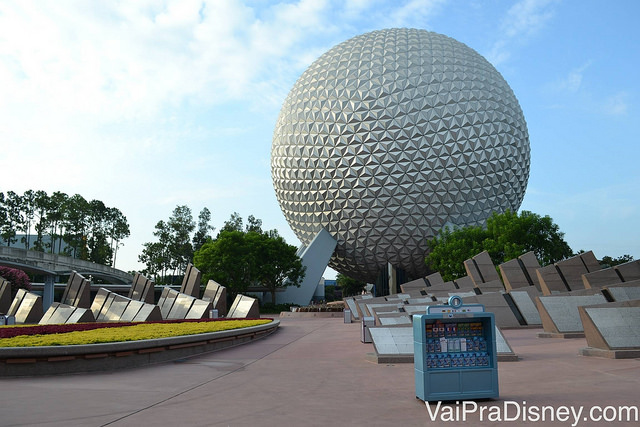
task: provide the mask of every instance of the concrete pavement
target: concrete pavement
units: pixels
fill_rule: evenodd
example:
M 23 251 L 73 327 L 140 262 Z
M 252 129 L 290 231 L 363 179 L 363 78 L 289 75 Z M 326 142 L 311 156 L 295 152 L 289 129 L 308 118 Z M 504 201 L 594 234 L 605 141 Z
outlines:
M 522 361 L 499 363 L 500 400 L 478 402 L 478 408 L 487 407 L 481 421 L 479 411 L 468 414 L 466 423 L 454 414 L 461 411 L 461 404 L 449 403 L 438 408 L 432 403 L 430 413 L 423 402 L 415 398 L 413 364 L 376 364 L 366 361 L 366 353 L 373 351 L 372 344 L 361 344 L 359 324 L 344 324 L 342 318 L 283 318 L 279 331 L 257 342 L 180 361 L 107 373 L 9 379 L 0 380 L 1 426 L 157 426 L 174 425 L 197 426 L 311 426 L 344 425 L 354 426 L 495 425 L 571 425 L 573 421 L 535 422 L 529 419 L 502 423 L 489 420 L 490 407 L 503 408 L 506 400 L 512 413 L 502 412 L 503 418 L 515 415 L 516 405 L 523 411 L 536 406 L 585 408 L 586 412 L 596 406 L 640 406 L 640 359 L 614 360 L 578 356 L 578 349 L 587 345 L 584 339 L 542 339 L 536 337 L 537 329 L 502 331 Z M 585 421 L 583 411 L 579 425 L 639 425 L 635 422 Z M 444 406 L 454 417 L 454 421 L 445 421 Z

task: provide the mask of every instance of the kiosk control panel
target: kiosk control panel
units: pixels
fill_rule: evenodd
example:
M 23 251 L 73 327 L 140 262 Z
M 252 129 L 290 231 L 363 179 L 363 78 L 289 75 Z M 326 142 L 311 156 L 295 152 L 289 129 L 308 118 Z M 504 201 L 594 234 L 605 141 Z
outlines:
M 414 353 L 416 397 L 426 401 L 449 400 L 467 400 L 485 398 L 495 398 L 499 397 L 494 313 L 486 313 L 482 305 L 462 305 L 460 297 L 454 296 L 449 300 L 449 305 L 428 307 L 428 315 L 413 315 Z

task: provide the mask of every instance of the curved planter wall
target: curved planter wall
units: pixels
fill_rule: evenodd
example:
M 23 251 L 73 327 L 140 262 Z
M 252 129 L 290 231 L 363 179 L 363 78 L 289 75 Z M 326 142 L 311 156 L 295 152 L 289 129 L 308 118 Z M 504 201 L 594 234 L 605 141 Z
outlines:
M 274 319 L 271 323 L 241 329 L 159 339 L 112 343 L 66 346 L 33 347 L 25 348 L 0 348 L 0 377 L 51 375 L 111 370 L 136 367 L 165 362 L 215 351 L 251 342 L 269 335 L 277 330 L 280 322 Z

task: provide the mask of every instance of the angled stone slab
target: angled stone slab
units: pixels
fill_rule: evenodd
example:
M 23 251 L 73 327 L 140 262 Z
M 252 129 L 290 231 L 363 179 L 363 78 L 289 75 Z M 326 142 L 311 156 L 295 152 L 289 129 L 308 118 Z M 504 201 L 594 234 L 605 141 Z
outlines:
M 458 289 L 455 284 L 454 281 L 449 281 L 443 283 L 426 288 L 424 288 L 427 294 L 432 294 L 435 292 L 443 291 L 447 292 L 450 291 L 454 291 Z M 474 287 L 472 281 L 470 287 Z M 466 283 L 468 282 L 464 282 L 462 283 Z
M 570 290 L 575 290 L 584 288 L 582 277 L 583 274 L 589 273 L 589 271 L 585 265 L 580 255 L 578 255 L 556 263 L 556 267 L 559 273 Z
M 640 358 L 640 300 L 630 300 L 621 302 L 616 302 L 583 307 L 579 307 L 579 311 L 583 324 L 588 347 L 580 350 L 582 355 L 612 358 Z
M 19 302 L 17 306 L 12 305 L 10 309 L 9 315 L 14 315 L 16 324 L 36 324 L 44 315 L 43 310 L 42 297 L 36 294 L 28 292 L 23 289 L 21 289 L 17 292 L 24 291 L 20 297 L 16 294 L 16 298 L 19 298 Z M 13 313 L 14 309 L 16 313 Z
M 428 286 L 433 286 L 445 283 L 440 273 L 439 272 L 435 272 L 425 277 L 425 279 L 428 284 Z
M 588 251 L 579 255 L 583 263 L 589 272 L 594 272 L 602 269 L 602 267 L 592 251 Z
M 516 361 L 519 359 L 517 354 L 513 350 L 508 342 L 502 333 L 501 329 L 497 326 L 495 327 L 496 343 L 496 351 L 498 354 L 498 362 L 512 361 Z
M 74 312 L 75 307 L 69 305 L 57 303 L 54 302 L 45 313 L 41 319 L 40 318 L 39 324 L 51 325 L 54 324 L 66 324 L 68 320 Z
M 501 281 L 499 280 L 493 280 L 491 281 L 477 284 L 476 286 L 481 292 L 483 294 L 494 292 L 500 292 L 505 291 L 505 289 Z
M 582 279 L 584 288 L 599 288 L 604 286 L 613 284 L 622 283 L 622 280 L 614 268 L 606 268 L 594 272 L 586 273 L 582 275 Z
M 539 334 L 540 337 L 551 337 L 555 336 L 569 338 L 576 338 L 584 336 L 584 331 L 578 310 L 578 306 L 585 306 L 606 303 L 606 300 L 602 294 L 595 295 L 571 296 L 552 295 L 550 296 L 541 296 L 536 298 L 536 303 L 545 333 Z
M 145 304 L 131 321 L 135 322 L 156 321 L 163 320 L 160 309 L 158 306 L 150 304 Z
M 462 277 L 454 280 L 453 282 L 456 289 L 465 290 L 469 290 L 474 288 L 475 286 L 473 280 L 468 276 L 464 276 Z
M 519 260 L 517 259 L 513 259 L 499 265 L 499 267 L 504 283 L 505 289 L 508 291 L 521 288 L 526 288 L 532 285 L 529 280 L 528 276 L 523 269 Z
M 45 325 L 58 324 L 68 324 L 81 323 L 94 322 L 95 320 L 91 310 L 63 304 L 55 302 L 53 302 L 47 311 L 40 320 L 39 324 Z
M 627 282 L 635 280 L 640 280 L 640 260 L 636 260 L 615 266 L 614 268 L 622 278 L 624 282 Z
M 519 260 L 523 269 L 531 280 L 531 282 L 538 290 L 542 290 L 536 271 L 541 267 L 536 257 L 534 252 L 530 251 L 518 257 L 518 261 Z
M 534 287 L 532 286 L 527 288 L 509 291 L 509 294 L 513 300 L 528 326 L 541 325 L 542 323 L 540 316 L 535 303 L 535 298 L 543 294 Z
M 556 293 L 561 293 L 570 291 L 560 275 L 555 265 L 553 264 L 538 269 L 536 272 L 543 295 L 547 296 Z
M 164 287 L 157 305 L 160 307 L 161 312 L 163 319 L 167 319 L 172 308 L 179 293 L 176 291 L 168 287 Z
M 408 313 L 405 312 L 401 313 L 377 313 L 376 324 L 383 326 L 395 326 L 402 325 L 409 326 L 412 324 L 411 319 Z
M 477 267 L 473 260 L 474 259 L 468 259 L 463 262 L 463 264 L 468 277 L 473 281 L 474 285 L 484 282 L 480 272 Z
M 434 301 L 434 298 L 431 296 L 424 296 L 426 297 L 411 298 L 407 300 L 408 305 L 409 304 L 425 304 L 430 303 Z
M 360 317 L 356 303 L 354 298 L 352 297 L 348 297 L 346 298 L 342 298 L 345 303 L 347 308 L 350 310 L 351 314 L 352 321 L 359 321 Z
M 127 296 L 132 300 L 141 301 L 150 304 L 154 304 L 155 283 L 140 273 L 136 273 L 133 280 L 132 285 L 129 292 Z
M 130 300 L 130 301 L 120 318 L 119 321 L 128 322 L 132 322 L 142 308 L 145 304 L 144 302 L 135 300 Z
M 196 299 L 193 303 L 191 307 L 185 317 L 185 319 L 198 319 L 209 318 L 209 313 L 213 306 L 211 302 L 204 300 L 200 299 Z
M 489 254 L 487 251 L 483 251 L 472 258 L 472 260 L 476 266 L 477 271 L 480 273 L 483 284 L 484 283 L 495 281 L 500 281 L 500 278 Z
M 20 288 L 13 299 L 8 311 L 7 310 L 7 315 L 11 315 L 15 316 L 19 308 L 22 301 L 28 292 L 24 289 Z
M 0 313 L 8 313 L 10 307 L 12 302 L 11 293 L 11 283 L 3 278 L 0 277 Z
M 421 278 L 415 280 L 404 283 L 400 285 L 400 288 L 402 292 L 409 292 L 427 288 L 429 285 L 425 278 Z
M 607 286 L 606 289 L 611 296 L 615 302 L 629 301 L 634 300 L 640 300 L 640 284 L 636 286 Z
M 410 305 L 405 305 L 404 309 L 406 314 L 410 315 L 419 314 L 427 314 L 427 307 L 431 305 L 435 305 L 440 304 L 436 301 L 433 302 L 424 304 Z
M 83 308 L 76 307 L 72 315 L 68 318 L 67 323 L 71 324 L 80 323 L 88 323 L 95 322 L 95 319 L 91 310 Z
M 218 310 L 218 314 L 221 318 L 227 314 L 227 292 L 226 287 L 221 285 L 213 280 L 209 280 L 207 284 L 202 298 L 203 300 L 211 302 L 212 308 Z
M 109 321 L 109 309 L 111 305 L 115 299 L 116 294 L 112 292 L 108 291 L 107 290 L 108 294 L 106 296 L 104 303 L 99 313 L 96 317 L 96 321 L 103 322 Z
M 180 289 L 180 293 L 182 293 L 196 298 L 200 298 L 201 272 L 191 263 L 187 266 Z
M 413 327 L 402 326 L 397 327 L 371 327 L 370 329 L 373 344 L 378 355 L 392 355 L 399 356 L 401 355 L 413 357 L 414 352 Z
M 111 321 L 120 321 L 131 300 L 118 294 L 112 293 L 113 297 L 110 305 L 105 315 L 106 320 Z
M 95 296 L 90 308 L 92 312 L 95 319 L 100 319 L 100 315 L 103 311 L 103 307 L 108 297 L 111 293 L 110 291 L 104 288 L 99 288 L 99 289 Z
M 70 276 L 64 291 L 63 296 L 60 302 L 64 304 L 84 308 L 91 308 L 90 288 L 91 282 L 78 273 L 73 271 Z
M 502 293 L 491 293 L 469 297 L 463 297 L 463 304 L 481 304 L 485 307 L 485 311 L 494 313 L 495 322 L 496 326 L 503 328 L 518 328 L 522 326 L 516 315 L 505 299 Z
M 196 299 L 189 295 L 183 293 L 179 293 L 176 297 L 175 301 L 167 318 L 168 319 L 185 319 L 191 307 Z
M 235 299 L 234 302 L 229 310 L 228 318 L 259 318 L 259 308 L 257 299 L 242 295 L 238 294 Z

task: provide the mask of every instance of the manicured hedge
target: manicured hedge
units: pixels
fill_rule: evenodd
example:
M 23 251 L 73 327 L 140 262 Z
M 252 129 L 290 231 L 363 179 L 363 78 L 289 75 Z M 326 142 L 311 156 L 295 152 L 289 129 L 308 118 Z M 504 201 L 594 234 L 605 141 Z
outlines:
M 48 325 L 29 325 L 7 326 L 0 326 L 0 339 L 11 338 L 20 336 L 59 334 L 74 332 L 87 331 L 98 329 L 117 328 L 126 327 L 144 324 L 178 324 L 218 322 L 222 321 L 229 322 L 238 322 L 244 320 L 261 320 L 259 319 L 232 319 L 218 318 L 216 319 L 200 319 L 178 320 L 166 320 L 151 322 L 139 322 L 135 323 L 129 322 L 107 322 L 87 323 Z M 261 319 L 264 320 L 271 321 L 271 319 Z

